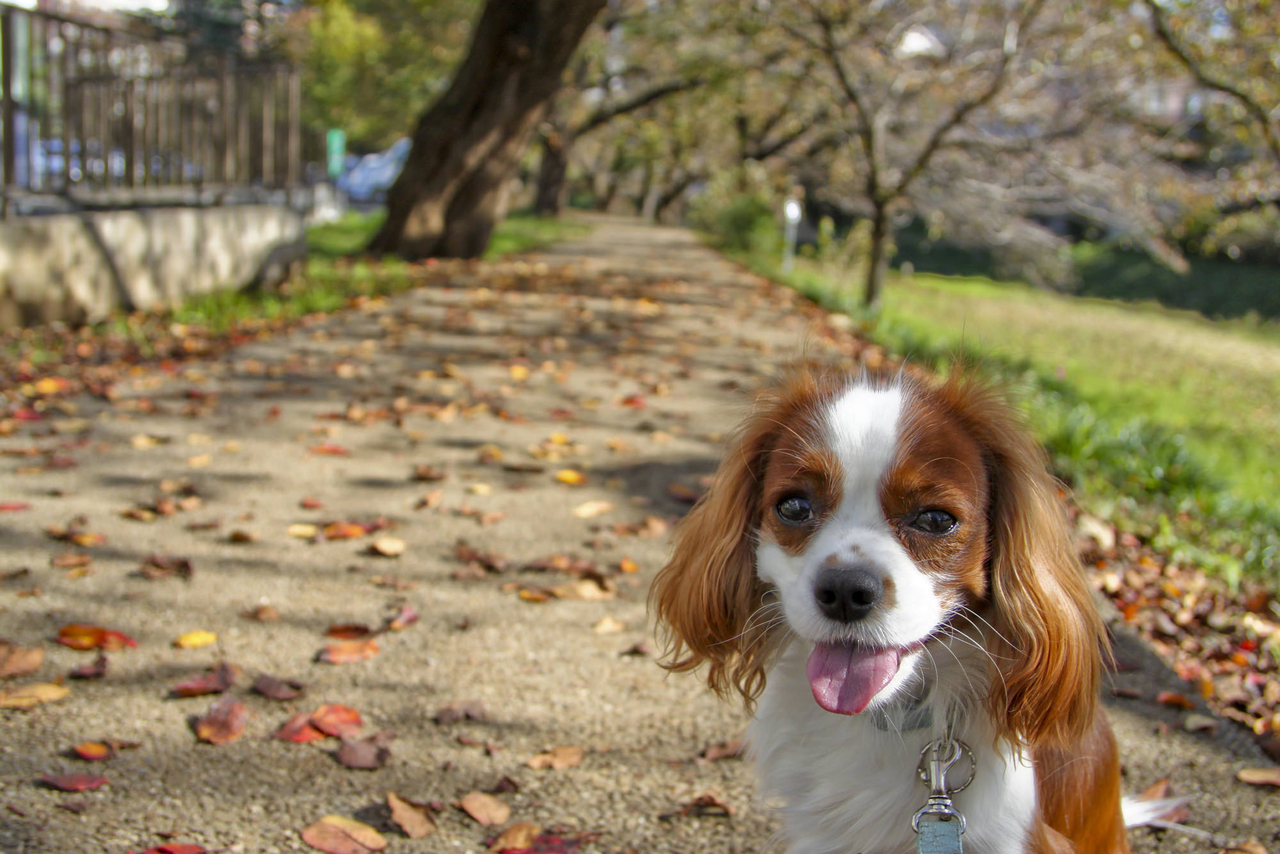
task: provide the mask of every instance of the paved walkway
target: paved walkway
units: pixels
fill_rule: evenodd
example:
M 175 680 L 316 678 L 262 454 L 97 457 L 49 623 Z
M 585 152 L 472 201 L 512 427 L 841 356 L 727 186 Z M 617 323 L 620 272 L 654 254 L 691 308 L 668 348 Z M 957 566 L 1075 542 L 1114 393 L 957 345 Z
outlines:
M 299 832 L 328 813 L 357 818 L 385 832 L 389 851 L 478 852 L 492 833 L 453 805 L 471 791 L 496 792 L 516 820 L 593 835 L 584 852 L 732 852 L 765 850 L 774 826 L 753 801 L 749 768 L 738 759 L 700 760 L 707 746 L 737 738 L 745 722 L 741 710 L 711 698 L 695 677 L 665 676 L 654 662 L 644 606 L 648 583 L 665 558 L 668 528 L 715 466 L 722 435 L 735 424 L 752 390 L 798 352 L 851 360 L 880 357 L 788 292 L 740 271 L 677 230 L 606 220 L 590 236 L 539 256 L 491 265 L 448 265 L 427 276 L 422 287 L 171 372 L 140 370 L 110 403 L 84 396 L 61 400 L 55 416 L 0 439 L 0 501 L 31 505 L 0 516 L 0 637 L 47 653 L 40 671 L 4 685 L 54 680 L 95 658 L 52 643 L 60 628 L 77 622 L 123 632 L 138 646 L 111 652 L 105 678 L 68 681 L 69 697 L 28 711 L 0 710 L 0 852 L 125 852 L 177 841 L 243 853 L 309 850 Z M 1233 781 L 1235 770 L 1258 759 L 1231 751 L 1230 739 L 1184 732 L 1181 712 L 1139 700 L 1118 700 L 1112 716 L 1122 740 L 1130 792 L 1173 772 L 1177 791 L 1195 796 L 1189 824 L 1236 839 L 1280 828 L 1277 799 Z M 299 744 L 270 737 L 288 718 L 323 704 L 349 705 L 362 715 L 365 734 L 394 733 L 381 768 L 355 771 L 338 761 L 334 738 Z M 170 697 L 173 687 L 222 660 L 241 669 L 228 693 L 249 714 L 241 737 L 221 746 L 199 742 L 192 725 L 217 697 Z M 377 653 L 335 665 L 317 660 L 331 625 L 381 626 L 388 617 L 419 621 L 376 636 Z M 387 821 L 386 792 L 436 807 L 437 832 L 411 841 Z M 1138 851 L 1215 851 L 1209 840 L 1143 830 L 1132 834 Z M 102 774 L 109 783 L 86 793 L 66 793 L 35 784 L 43 774 Z M 109 739 L 139 744 L 104 762 L 88 763 L 66 753 L 76 743 Z M 262 673 L 306 684 L 300 699 L 270 700 L 248 687 Z M 1118 680 L 1149 698 L 1170 676 L 1148 660 Z M 40 469 L 16 454 L 34 446 L 77 464 Z M 530 757 L 564 746 L 583 748 L 558 754 L 571 767 L 534 769 Z M 173 641 L 196 629 L 216 633 L 216 644 L 181 650 Z M 79 544 L 51 540 L 50 526 L 66 527 Z M 449 705 L 473 712 L 450 723 Z M 709 793 L 711 808 L 686 808 Z

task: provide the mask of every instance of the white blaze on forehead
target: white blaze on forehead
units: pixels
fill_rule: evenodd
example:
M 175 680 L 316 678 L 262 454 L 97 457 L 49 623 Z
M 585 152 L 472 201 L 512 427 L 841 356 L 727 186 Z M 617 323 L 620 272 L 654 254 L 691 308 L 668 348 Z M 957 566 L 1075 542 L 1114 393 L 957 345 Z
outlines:
M 899 440 L 899 425 L 904 403 L 903 389 L 899 384 L 877 387 L 858 383 L 837 396 L 827 408 L 825 430 L 829 447 L 840 463 L 843 475 L 840 514 L 865 524 L 880 520 L 879 483 L 895 459 Z

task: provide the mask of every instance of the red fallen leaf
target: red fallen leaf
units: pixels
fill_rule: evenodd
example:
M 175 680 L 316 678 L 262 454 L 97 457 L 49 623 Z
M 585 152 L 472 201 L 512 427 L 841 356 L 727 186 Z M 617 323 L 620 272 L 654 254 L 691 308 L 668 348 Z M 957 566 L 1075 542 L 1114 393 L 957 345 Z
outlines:
M 207 672 L 188 679 L 178 684 L 171 691 L 171 695 L 179 697 L 189 697 L 213 694 L 220 694 L 232 688 L 241 670 L 236 666 L 226 662 L 219 662 Z
M 0 502 L 0 512 L 18 512 L 28 510 L 30 507 L 29 503 L 25 502 Z
M 108 784 L 108 780 L 104 776 L 77 773 L 69 774 L 50 774 L 42 775 L 37 781 L 46 786 L 65 792 L 81 792 L 94 790 Z
M 1170 691 L 1162 691 L 1157 694 L 1156 701 L 1161 704 L 1183 709 L 1187 710 L 1191 710 L 1196 708 L 1194 701 L 1182 693 Z
M 638 410 L 646 408 L 647 402 L 643 396 L 638 394 L 625 397 L 620 401 L 620 405 Z
M 329 736 L 312 726 L 311 716 L 304 713 L 297 713 L 290 717 L 272 736 L 278 739 L 299 743 L 304 743 L 323 739 Z
M 601 834 L 597 832 L 589 832 L 569 833 L 561 829 L 554 829 L 538 833 L 526 846 L 521 848 L 499 847 L 503 842 L 503 836 L 485 842 L 500 854 L 574 854 L 583 846 L 598 839 Z M 520 842 L 526 841 L 519 838 Z
M 355 740 L 344 740 L 335 754 L 337 761 L 344 766 L 356 770 L 376 770 L 382 768 L 390 758 L 391 753 L 385 743 L 391 739 L 387 733 L 381 733 Z
M 339 639 L 354 639 L 366 637 L 372 634 L 372 630 L 366 625 L 360 624 L 336 624 L 330 626 L 326 631 L 326 636 Z
M 318 661 L 335 664 L 346 663 L 364 660 L 376 656 L 379 650 L 375 635 L 365 638 L 344 640 L 340 639 L 327 644 L 318 656 Z
M 249 716 L 246 706 L 229 695 L 225 695 L 213 703 L 205 717 L 196 720 L 193 727 L 196 735 L 202 741 L 217 745 L 227 744 L 241 737 Z
M 333 443 L 325 442 L 320 444 L 308 447 L 308 451 L 313 454 L 320 455 L 345 456 L 351 453 L 349 449 L 343 446 Z
M 93 663 L 75 667 L 69 672 L 69 676 L 74 679 L 97 679 L 105 676 L 108 669 L 108 660 L 105 652 L 100 651 L 95 659 Z
M 41 413 L 30 407 L 21 407 L 13 413 L 12 417 L 17 421 L 34 422 L 43 420 L 45 416 Z
M 324 506 L 323 502 L 318 499 L 311 497 L 304 497 L 300 502 L 300 506 L 304 509 L 314 510 L 317 509 L 322 509 Z
M 310 717 L 310 722 L 317 730 L 328 735 L 344 739 L 353 738 L 358 735 L 363 725 L 362 719 L 358 711 L 348 706 L 335 704 L 325 704 L 318 708 Z
M 106 743 L 89 741 L 78 744 L 71 748 L 71 752 L 77 757 L 86 761 L 102 761 L 112 758 L 116 752 L 112 746 Z
M 411 606 L 407 604 L 401 606 L 397 613 L 392 617 L 388 618 L 385 624 L 384 628 L 392 631 L 401 631 L 419 621 L 420 616 L 416 610 Z
M 289 680 L 282 680 L 266 674 L 260 674 L 251 687 L 253 691 L 271 699 L 284 702 L 298 698 L 304 693 L 305 686 L 301 683 Z
M 115 651 L 128 647 L 137 647 L 136 641 L 120 632 L 99 627 L 80 624 L 70 624 L 60 629 L 56 642 L 72 649 L 81 650 L 98 649 Z
M 146 850 L 140 854 L 206 854 L 207 849 L 197 844 L 181 843 L 166 843 Z

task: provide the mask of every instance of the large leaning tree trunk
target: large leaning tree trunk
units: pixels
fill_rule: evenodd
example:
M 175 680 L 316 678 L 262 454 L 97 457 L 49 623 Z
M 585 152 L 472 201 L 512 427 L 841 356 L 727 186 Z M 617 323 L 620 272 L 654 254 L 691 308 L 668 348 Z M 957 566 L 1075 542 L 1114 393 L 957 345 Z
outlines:
M 469 50 L 446 92 L 417 120 L 406 164 L 387 195 L 387 218 L 366 249 L 374 253 L 394 253 L 411 260 L 435 256 L 474 257 L 482 253 L 498 220 L 505 214 L 508 187 L 534 129 L 561 81 L 561 77 L 584 32 L 608 0 L 488 0 L 474 31 Z

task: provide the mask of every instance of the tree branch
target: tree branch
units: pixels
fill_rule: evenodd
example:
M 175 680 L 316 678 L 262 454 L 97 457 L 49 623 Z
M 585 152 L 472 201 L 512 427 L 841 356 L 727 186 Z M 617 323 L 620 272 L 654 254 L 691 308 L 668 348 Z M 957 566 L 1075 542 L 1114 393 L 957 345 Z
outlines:
M 1267 145 L 1280 165 L 1280 123 L 1272 119 L 1268 110 L 1245 90 L 1229 80 L 1210 74 L 1176 38 L 1163 9 L 1155 0 L 1143 0 L 1151 16 L 1154 29 L 1159 39 L 1200 84 L 1208 88 L 1231 96 L 1260 124 Z
M 693 89 L 704 84 L 705 79 L 699 76 L 663 82 L 640 92 L 631 98 L 618 103 L 601 107 L 585 120 L 575 134 L 579 136 L 594 130 L 620 116 L 642 108 L 672 94 Z

